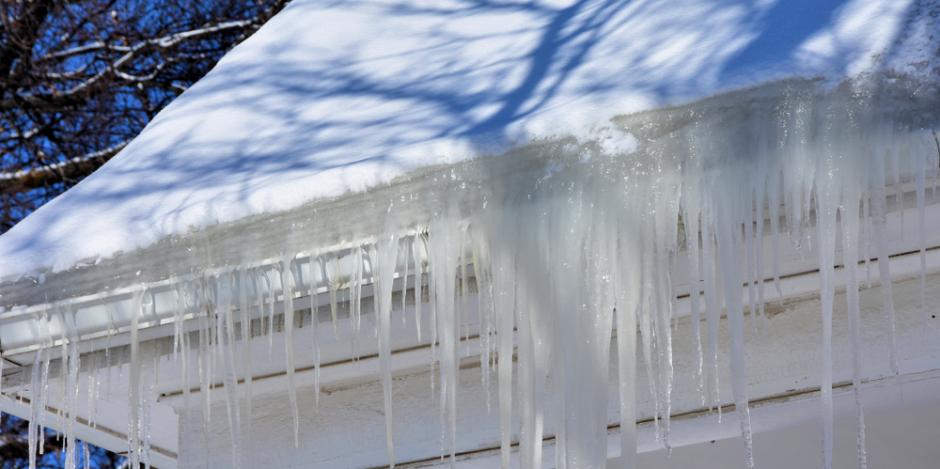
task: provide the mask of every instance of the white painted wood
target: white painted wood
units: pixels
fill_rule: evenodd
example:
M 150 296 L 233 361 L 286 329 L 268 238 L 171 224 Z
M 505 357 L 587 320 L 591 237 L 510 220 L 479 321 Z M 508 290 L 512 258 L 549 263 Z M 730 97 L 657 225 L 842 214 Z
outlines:
M 286 394 L 276 392 L 256 399 L 250 438 L 245 448 L 245 468 L 264 464 L 279 467 L 368 467 L 385 465 L 381 388 L 376 381 L 345 384 L 340 380 L 324 389 L 318 414 L 313 407 L 313 393 L 308 387 L 299 393 L 301 408 L 301 446 L 294 449 Z M 773 314 L 762 333 L 756 333 L 748 322 L 747 357 L 749 393 L 753 401 L 771 401 L 781 393 L 818 388 L 820 359 L 819 303 L 812 297 L 769 307 Z M 432 394 L 427 371 L 396 373 L 394 388 L 396 454 L 401 462 L 430 460 L 440 453 L 440 430 L 436 394 Z M 895 283 L 899 353 L 903 381 L 940 371 L 940 327 L 937 319 L 926 319 L 919 314 L 918 280 L 912 279 Z M 494 392 L 490 394 L 492 411 L 487 413 L 486 392 L 480 387 L 480 370 L 471 356 L 461 374 L 458 417 L 459 450 L 483 458 L 499 445 Z M 197 410 L 190 417 L 181 419 L 180 467 L 229 467 L 231 459 L 228 431 L 220 420 L 204 436 Z M 875 287 L 861 292 L 865 379 L 883 382 L 889 373 L 887 343 L 879 289 Z M 673 405 L 674 414 L 702 411 L 692 376 L 688 319 L 682 319 L 675 333 L 676 384 Z M 841 293 L 837 296 L 834 326 L 834 378 L 837 383 L 850 380 L 845 303 Z M 680 447 L 731 435 L 703 427 L 683 433 L 678 422 L 673 444 Z M 795 424 L 785 419 L 765 417 L 764 411 L 755 411 L 753 423 L 758 433 L 772 432 Z M 641 367 L 637 385 L 640 419 L 649 419 L 652 407 Z M 928 305 L 940 305 L 940 274 L 928 278 Z M 731 403 L 728 369 L 721 367 L 722 402 Z M 801 421 L 815 419 L 814 399 L 810 399 Z M 735 416 L 726 414 L 723 422 L 734 432 L 737 427 Z M 640 450 L 648 452 L 655 449 L 648 436 L 640 442 Z M 923 403 L 928 409 L 940 404 L 940 393 L 926 393 L 939 399 Z M 616 422 L 616 401 L 611 400 L 610 423 Z M 218 401 L 212 414 L 223 415 L 224 407 Z M 872 397 L 877 403 L 866 403 L 875 410 L 883 399 Z M 815 445 L 800 450 L 816 454 Z M 724 344 L 720 363 L 727 363 Z M 908 387 L 887 387 L 901 393 Z M 717 416 L 708 416 L 701 419 L 717 421 Z M 368 368 L 365 360 L 356 365 Z

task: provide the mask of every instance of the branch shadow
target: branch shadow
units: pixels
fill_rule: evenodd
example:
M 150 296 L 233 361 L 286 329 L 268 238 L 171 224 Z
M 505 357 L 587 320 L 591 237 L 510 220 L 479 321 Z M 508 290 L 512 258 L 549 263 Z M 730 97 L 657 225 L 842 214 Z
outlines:
M 767 62 L 785 63 L 809 38 L 828 27 L 847 0 L 777 0 L 575 0 L 567 2 L 512 0 L 453 0 L 445 3 L 410 0 L 374 0 L 351 2 L 296 0 L 230 54 L 205 77 L 159 114 L 119 156 L 62 196 L 43 207 L 4 235 L 0 253 L 26 268 L 10 267 L 9 274 L 52 263 L 60 270 L 77 260 L 145 246 L 165 237 L 259 213 L 279 211 L 316 199 L 364 190 L 429 164 L 445 164 L 482 154 L 499 154 L 538 135 L 569 132 L 581 123 L 710 94 L 746 81 Z

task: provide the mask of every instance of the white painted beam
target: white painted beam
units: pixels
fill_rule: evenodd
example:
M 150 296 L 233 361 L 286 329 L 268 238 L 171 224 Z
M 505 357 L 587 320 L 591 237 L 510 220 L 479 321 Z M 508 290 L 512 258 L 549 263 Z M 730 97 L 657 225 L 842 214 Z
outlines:
M 311 388 L 300 388 L 301 418 L 301 448 L 293 448 L 289 413 L 283 393 L 276 392 L 255 398 L 255 419 L 250 425 L 254 441 L 247 446 L 248 465 L 264 460 L 281 467 L 303 467 L 305 462 L 338 467 L 379 467 L 385 465 L 381 386 L 372 378 L 343 379 L 324 387 L 317 414 Z M 778 403 L 780 394 L 818 388 L 820 370 L 819 303 L 814 297 L 806 297 L 781 304 L 760 335 L 748 324 L 747 357 L 749 393 L 756 404 L 753 423 L 757 432 L 771 432 L 817 418 L 813 395 L 804 395 L 807 405 L 797 412 L 783 406 L 781 412 L 761 410 L 764 406 Z M 400 463 L 428 461 L 440 454 L 440 432 L 437 395 L 432 392 L 427 368 L 401 367 L 393 383 L 396 453 Z M 895 283 L 900 364 L 903 382 L 915 382 L 925 375 L 933 383 L 940 368 L 940 327 L 936 319 L 927 321 L 920 315 L 917 279 Z M 674 335 L 676 375 L 673 409 L 677 416 L 674 446 L 733 436 L 738 428 L 735 416 L 727 412 L 720 426 L 715 415 L 681 417 L 701 411 L 700 398 L 696 390 L 688 319 L 680 320 Z M 461 371 L 458 414 L 459 450 L 469 458 L 489 457 L 498 446 L 498 433 L 495 391 L 491 388 L 489 412 L 479 368 L 472 366 Z M 861 291 L 864 373 L 872 388 L 892 383 L 879 288 Z M 198 459 L 202 451 L 213 455 L 210 464 L 227 466 L 230 442 L 224 421 L 214 425 L 206 443 L 198 442 L 198 410 L 191 419 L 181 421 L 181 460 Z M 848 342 L 844 301 L 840 293 L 836 301 L 834 332 L 834 365 L 836 382 L 848 382 Z M 637 384 L 639 416 L 642 422 L 650 418 L 652 405 L 641 368 Z M 940 305 L 940 274 L 928 277 L 928 304 Z M 731 404 L 728 369 L 720 369 L 722 403 Z M 656 446 L 649 438 L 641 439 L 640 451 L 654 451 Z M 616 402 L 611 398 L 609 420 L 613 426 L 617 421 Z M 720 363 L 727 363 L 725 335 L 723 331 Z M 908 384 L 900 388 L 888 386 L 889 392 L 906 392 Z M 217 402 L 213 415 L 224 415 L 222 404 Z M 359 362 L 364 371 L 378 368 Z M 865 403 L 877 410 L 879 403 Z M 612 382 L 611 397 L 617 394 Z

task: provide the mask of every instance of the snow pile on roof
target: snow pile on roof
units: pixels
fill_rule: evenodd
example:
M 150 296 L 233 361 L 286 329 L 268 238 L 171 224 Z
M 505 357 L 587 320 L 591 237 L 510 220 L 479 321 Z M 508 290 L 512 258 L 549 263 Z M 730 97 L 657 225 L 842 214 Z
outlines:
M 42 208 L 0 238 L 0 279 L 47 269 L 64 270 L 81 261 L 144 247 L 168 236 L 261 213 L 291 209 L 314 200 L 368 189 L 420 167 L 496 153 L 539 137 L 572 134 L 589 137 L 612 116 L 710 95 L 720 91 L 789 76 L 821 76 L 836 80 L 888 65 L 909 74 L 935 74 L 931 59 L 937 55 L 936 1 L 884 0 L 736 0 L 595 0 L 559 1 L 475 0 L 323 2 L 296 0 L 258 32 L 226 56 L 213 71 L 157 116 L 138 138 L 93 176 Z M 620 150 L 629 150 L 628 141 L 613 143 Z

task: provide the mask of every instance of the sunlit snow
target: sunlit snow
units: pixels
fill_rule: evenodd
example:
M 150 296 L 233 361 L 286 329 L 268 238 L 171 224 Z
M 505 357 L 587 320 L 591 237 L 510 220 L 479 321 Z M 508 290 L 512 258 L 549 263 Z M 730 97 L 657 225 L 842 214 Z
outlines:
M 591 135 L 594 129 L 608 127 L 610 117 L 711 95 L 715 92 L 781 78 L 821 76 L 834 81 L 888 64 L 901 68 L 935 55 L 936 41 L 898 31 L 926 17 L 907 0 L 797 1 L 698 0 L 446 1 L 375 0 L 350 2 L 295 1 L 226 57 L 209 74 L 159 114 L 133 142 L 102 169 L 0 237 L 0 278 L 7 279 L 49 268 L 57 272 L 83 262 L 147 246 L 167 237 L 261 213 L 284 211 L 321 198 L 365 190 L 424 166 L 455 162 L 485 154 L 496 154 L 538 138 Z M 926 41 L 922 51 L 907 44 Z

